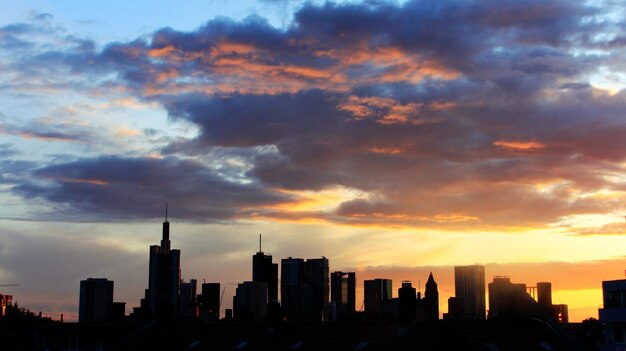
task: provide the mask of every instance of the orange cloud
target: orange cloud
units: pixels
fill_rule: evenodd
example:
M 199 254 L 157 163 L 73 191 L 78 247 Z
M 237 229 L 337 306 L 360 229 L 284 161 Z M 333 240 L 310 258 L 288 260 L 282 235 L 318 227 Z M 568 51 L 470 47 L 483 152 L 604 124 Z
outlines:
M 217 44 L 211 51 L 211 55 L 218 56 L 228 54 L 247 54 L 255 52 L 261 50 L 254 46 L 249 44 L 230 42 L 223 41 Z
M 148 51 L 148 56 L 153 58 L 157 58 L 166 57 L 178 50 L 171 45 L 167 46 L 162 48 L 156 49 L 152 49 Z
M 352 86 L 360 84 L 370 84 L 378 82 L 407 82 L 417 83 L 427 77 L 434 77 L 447 80 L 459 78 L 459 73 L 432 60 L 426 60 L 417 54 L 408 52 L 396 47 L 372 47 L 366 42 L 357 43 L 348 48 L 315 51 L 311 54 L 317 57 L 329 57 L 337 60 L 332 66 L 318 67 L 284 63 L 277 64 L 276 54 L 263 48 L 251 44 L 223 41 L 204 51 L 182 51 L 170 45 L 162 48 L 149 50 L 146 55 L 154 59 L 165 60 L 174 64 L 200 59 L 204 64 L 194 68 L 196 71 L 190 75 L 191 79 L 185 83 L 192 92 L 204 92 L 202 85 L 206 85 L 206 77 L 213 78 L 211 93 L 232 93 L 230 92 L 271 94 L 288 93 L 311 89 L 321 89 L 333 91 L 349 91 Z M 166 72 L 153 72 L 156 82 L 161 84 L 179 75 L 173 68 Z M 149 95 L 181 89 L 172 84 L 164 87 L 144 87 Z M 404 115 L 392 113 L 382 124 L 406 123 Z M 348 79 L 346 72 L 356 67 L 359 71 L 368 73 Z M 302 44 L 292 40 L 291 45 L 298 46 Z M 372 67 L 364 72 L 363 65 Z M 211 69 L 206 71 L 208 65 Z
M 156 82 L 158 83 L 162 83 L 168 80 L 179 76 L 178 70 L 171 68 L 165 71 L 158 74 L 156 78 Z
M 138 130 L 131 129 L 127 126 L 125 125 L 121 125 L 115 128 L 116 134 L 117 136 L 126 137 L 130 137 L 138 135 L 142 133 Z
M 398 148 L 386 147 L 373 147 L 375 148 L 370 148 L 369 151 L 374 153 L 387 154 L 393 155 L 402 153 L 402 149 Z
M 347 100 L 338 106 L 339 109 L 349 112 L 358 119 L 371 116 L 377 118 L 378 123 L 385 125 L 395 124 L 416 123 L 421 123 L 411 117 L 415 116 L 422 105 L 414 102 L 403 104 L 394 99 L 377 97 L 366 97 L 350 96 Z
M 493 145 L 501 147 L 508 149 L 524 151 L 528 150 L 541 149 L 545 148 L 547 146 L 544 144 L 533 140 L 529 141 L 511 141 L 499 140 L 495 142 L 494 141 Z
M 449 110 L 454 108 L 458 106 L 456 102 L 448 101 L 436 101 L 428 104 L 428 108 L 434 111 L 440 111 Z

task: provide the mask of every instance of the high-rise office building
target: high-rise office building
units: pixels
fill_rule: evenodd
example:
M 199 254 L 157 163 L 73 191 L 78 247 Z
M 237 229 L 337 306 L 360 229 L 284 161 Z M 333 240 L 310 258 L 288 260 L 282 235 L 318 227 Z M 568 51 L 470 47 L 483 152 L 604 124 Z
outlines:
M 547 282 L 538 283 L 536 288 L 538 293 L 536 301 L 528 292 L 529 290 L 525 283 L 511 283 L 509 276 L 495 276 L 492 282 L 488 284 L 489 294 L 489 318 L 497 317 L 506 315 L 525 316 L 541 319 L 551 322 L 558 322 L 567 323 L 567 305 L 553 305 L 551 298 L 551 283 Z M 533 291 L 535 287 L 531 287 L 529 291 Z
M 98 322 L 112 319 L 113 315 L 113 302 L 114 282 L 104 278 L 87 278 L 89 279 L 80 281 L 79 319 L 79 322 Z
M 319 321 L 327 319 L 325 311 L 328 305 L 330 288 L 329 285 L 329 270 L 328 259 L 324 258 L 303 260 L 299 258 L 289 258 L 281 260 L 281 301 L 284 314 L 287 320 L 296 321 Z
M 459 307 L 462 308 L 460 312 L 463 318 L 485 319 L 486 308 L 485 303 L 485 275 L 484 266 L 475 265 L 469 266 L 455 266 L 455 297 Z
M 434 279 L 431 271 L 425 287 L 425 295 L 423 300 L 424 316 L 425 320 L 429 321 L 438 320 L 439 318 L 439 297 L 437 284 Z
M 218 320 L 220 316 L 220 306 L 221 294 L 220 283 L 203 283 L 201 287 L 201 294 L 198 298 L 199 308 L 201 317 L 207 319 Z
M 510 314 L 527 315 L 536 314 L 538 305 L 527 292 L 526 284 L 516 284 L 511 282 L 509 276 L 494 276 L 492 282 L 488 284 L 489 298 L 489 318 Z
M 345 318 L 355 313 L 356 307 L 356 278 L 354 272 L 344 272 L 336 271 L 331 274 L 331 300 L 334 304 L 337 317 L 340 319 Z
M 253 256 L 252 275 L 252 282 L 262 282 L 267 284 L 268 288 L 268 298 L 269 302 L 278 302 L 278 263 L 272 263 L 272 256 L 264 253 L 261 246 L 261 236 L 259 236 L 259 251 Z
M 290 321 L 301 320 L 305 303 L 304 298 L 305 293 L 303 288 L 304 284 L 304 260 L 300 258 L 290 258 L 281 260 L 281 304 L 285 318 Z
M 603 307 L 599 309 L 599 321 L 604 324 L 604 341 L 601 346 L 601 350 L 614 351 L 623 350 L 626 343 L 626 279 L 619 279 L 621 280 L 602 281 Z
M 166 215 L 163 225 L 163 229 L 161 245 L 154 245 L 150 246 L 149 276 L 149 284 L 147 296 L 151 315 L 160 317 L 173 315 L 177 311 L 181 277 L 180 266 L 180 250 L 171 249 L 170 245 L 169 232 L 170 226 L 167 217 L 167 208 Z
M 178 313 L 183 316 L 192 317 L 198 317 L 197 302 L 197 281 L 194 279 L 192 279 L 188 282 L 180 282 L 180 292 L 178 302 Z
M 413 322 L 416 318 L 416 307 L 417 303 L 416 294 L 416 289 L 412 287 L 411 281 L 402 281 L 402 286 L 398 290 L 398 312 L 399 320 L 404 323 L 409 323 Z
M 329 263 L 327 258 L 323 257 L 321 258 L 311 259 L 307 259 L 305 263 L 305 283 L 309 284 L 311 298 L 310 307 L 311 313 L 310 311 L 311 320 L 316 321 L 322 321 L 327 320 L 327 313 L 330 294 Z
M 267 319 L 268 304 L 267 295 L 268 290 L 266 282 L 252 282 L 248 281 L 238 284 L 233 301 L 233 306 L 234 318 L 239 321 L 254 322 L 263 321 Z
M 364 311 L 368 316 L 377 317 L 382 315 L 382 307 L 381 305 L 382 301 L 392 300 L 392 279 L 373 279 L 373 280 L 364 280 Z

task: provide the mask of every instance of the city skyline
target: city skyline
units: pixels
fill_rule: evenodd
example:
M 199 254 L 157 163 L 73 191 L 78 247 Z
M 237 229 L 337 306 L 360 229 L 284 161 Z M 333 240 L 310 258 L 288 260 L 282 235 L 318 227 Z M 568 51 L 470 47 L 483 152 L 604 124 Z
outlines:
M 199 279 L 196 277 L 185 275 L 180 263 L 183 256 L 181 250 L 177 249 L 171 249 L 171 253 L 175 253 L 175 260 L 170 264 L 169 257 L 171 242 L 169 235 L 170 233 L 170 223 L 167 216 L 167 205 L 166 203 L 165 220 L 162 224 L 162 231 L 160 245 L 150 245 L 148 250 L 149 258 L 146 277 L 148 277 L 148 289 L 145 290 L 145 295 L 141 295 L 140 301 L 119 302 L 122 304 L 122 310 L 117 309 L 117 316 L 124 310 L 124 305 L 126 305 L 125 314 L 136 314 L 140 317 L 151 316 L 169 316 L 183 312 L 179 311 L 180 306 L 179 295 L 166 286 L 171 285 L 178 286 L 174 289 L 182 294 L 182 286 L 192 281 L 194 300 L 200 286 L 196 287 L 195 282 Z M 470 315 L 472 319 L 485 319 L 485 308 L 489 307 L 484 302 L 489 299 L 489 294 L 486 290 L 489 276 L 495 281 L 502 278 L 509 279 L 509 275 L 495 274 L 486 275 L 485 271 L 485 267 L 481 265 L 475 264 L 467 266 L 446 266 L 438 267 L 437 273 L 442 274 L 445 287 L 443 291 L 447 294 L 437 298 L 438 302 L 438 313 L 439 319 L 446 318 L 446 314 L 450 314 L 451 302 L 448 298 L 460 298 L 468 304 L 467 293 L 465 291 L 470 285 L 472 290 L 477 289 L 469 300 L 469 306 L 475 306 L 466 311 L 467 307 L 461 307 L 453 313 L 458 313 Z M 272 262 L 272 256 L 261 250 L 261 234 L 259 234 L 259 250 L 253 256 L 250 252 L 250 268 L 249 276 L 240 281 L 230 281 L 225 284 L 224 289 L 221 293 L 219 314 L 223 318 L 225 314 L 224 310 L 231 309 L 231 315 L 235 305 L 228 302 L 232 299 L 227 298 L 225 303 L 222 303 L 227 286 L 233 288 L 232 294 L 233 300 L 235 297 L 236 288 L 241 288 L 242 285 L 250 284 L 254 281 L 256 260 L 261 256 L 269 259 L 263 265 L 269 264 L 274 266 L 273 270 L 277 277 L 281 277 L 283 269 L 278 270 L 278 264 Z M 403 287 L 407 282 L 411 287 L 412 281 L 406 278 L 407 275 L 415 274 L 415 272 L 396 272 L 392 269 L 382 271 L 387 276 L 376 275 L 363 278 L 359 282 L 359 272 L 356 273 L 355 295 L 356 299 L 355 304 L 360 301 L 361 307 L 355 306 L 355 311 L 364 312 L 368 315 L 367 308 L 363 308 L 367 300 L 365 291 L 368 282 L 383 280 L 395 281 L 403 283 L 395 285 L 397 287 Z M 328 264 L 329 259 L 324 256 L 320 258 L 309 258 L 305 259 L 290 256 L 279 260 L 284 264 L 286 262 L 294 262 L 305 266 L 300 268 L 300 277 L 295 276 L 299 281 L 303 278 L 302 274 L 307 275 L 306 265 L 319 261 L 324 261 L 326 265 L 326 272 L 327 288 L 331 288 L 332 275 L 337 273 L 348 274 L 338 271 Z M 547 283 L 543 282 L 522 282 L 529 290 L 525 291 L 541 304 L 541 285 L 550 285 L 550 291 L 544 294 L 544 298 L 549 294 L 550 298 L 552 297 L 551 282 Z M 429 281 L 434 285 L 435 292 L 437 289 L 437 283 L 433 281 L 433 271 L 428 271 L 428 280 L 424 282 L 418 279 L 413 291 L 418 293 L 418 302 L 420 294 L 427 294 Z M 165 307 L 169 312 L 159 312 L 154 308 L 158 289 L 162 289 L 161 294 L 171 295 L 160 297 L 171 302 L 164 302 L 166 306 L 168 305 L 172 307 Z M 78 320 L 78 313 L 70 311 L 56 314 L 61 320 L 72 321 Z M 169 283 L 159 284 L 156 271 L 160 269 L 165 269 L 163 274 L 166 276 L 174 274 L 171 278 Z M 83 283 L 90 281 L 107 281 L 107 277 L 86 277 L 80 283 L 80 291 L 81 301 L 83 298 Z M 278 299 L 280 306 L 285 309 L 284 313 L 285 317 L 291 320 L 299 320 L 299 317 L 290 317 L 284 304 L 281 293 Z M 381 300 L 400 298 L 400 291 L 397 289 L 390 288 L 391 294 Z M 576 318 L 575 313 L 573 317 L 578 321 L 589 318 L 596 318 L 597 310 L 591 309 L 590 315 Z M 202 284 L 217 285 L 218 289 L 224 282 L 216 281 L 207 281 L 206 278 L 201 278 Z M 167 259 L 164 266 L 159 264 L 160 256 L 158 260 L 152 257 L 165 253 Z M 481 300 L 482 307 L 478 307 L 479 313 L 473 312 L 476 307 L 472 299 L 477 299 Z M 264 284 L 263 289 L 266 289 L 266 295 L 268 303 L 274 301 L 268 293 L 270 285 Z M 279 278 L 273 282 L 278 286 L 278 291 L 282 291 L 283 287 L 283 279 Z M 108 280 L 111 298 L 113 301 L 113 284 L 114 280 Z M 434 268 L 432 267 L 413 267 L 417 271 L 422 271 Z M 565 305 L 567 310 L 567 301 L 563 301 L 563 297 L 556 297 L 559 303 Z M 330 290 L 326 292 L 326 300 L 331 301 Z M 452 283 L 446 280 L 446 273 L 452 277 Z M 54 318 L 55 314 L 45 314 L 43 315 Z M 546 275 L 542 275 L 543 278 L 550 277 L 551 272 Z M 174 271 L 170 271 L 169 265 L 172 265 Z M 291 286 L 288 282 L 285 286 Z M 301 283 L 297 282 L 296 287 Z M 395 278 L 390 280 L 390 276 Z M 447 292 L 449 288 L 452 292 Z M 535 289 L 533 294 L 531 289 Z M 470 279 L 469 283 L 465 280 Z M 529 267 L 523 267 L 524 270 Z M 551 277 L 546 280 L 552 280 Z M 161 288 L 157 288 L 160 284 Z M 127 291 L 128 289 L 121 288 Z M 469 276 L 473 278 L 466 278 Z
M 626 117 L 625 5 L 609 0 L 574 3 L 565 0 L 483 1 L 221 1 L 111 1 L 105 4 L 29 0 L 5 4 L 0 15 L 0 193 L 0 285 L 18 284 L 0 289 L 27 308 L 67 320 L 78 319 L 78 282 L 89 277 L 105 277 L 116 282 L 116 298 L 131 307 L 143 296 L 149 259 L 145 247 L 157 243 L 164 204 L 169 203 L 173 245 L 182 251 L 183 278 L 220 282 L 231 296 L 240 282 L 252 280 L 251 260 L 262 232 L 265 252 L 276 261 L 288 257 L 329 257 L 331 271 L 356 272 L 356 296 L 362 296 L 364 279 L 391 278 L 397 288 L 407 279 L 422 293 L 431 270 L 438 284 L 440 313 L 447 311 L 446 298 L 454 295 L 453 266 L 485 265 L 486 281 L 502 274 L 529 285 L 550 280 L 555 304 L 568 303 L 571 322 L 595 316 L 602 302 L 601 281 L 622 278 L 626 264 Z
M 280 280 L 278 269 L 271 256 L 262 252 L 262 235 L 259 233 L 259 250 L 252 257 L 252 276 L 238 284 L 230 307 L 223 303 L 226 287 L 220 291 L 221 282 L 201 282 L 202 295 L 198 296 L 197 278 L 189 278 L 187 282 L 182 277 L 181 250 L 171 248 L 170 227 L 166 205 L 160 245 L 149 245 L 148 287 L 138 305 L 130 307 L 129 318 L 154 318 L 162 320 L 178 317 L 197 318 L 214 322 L 220 319 L 248 322 L 279 323 L 283 320 L 291 322 L 306 322 L 355 321 L 355 312 L 364 312 L 360 318 L 397 321 L 410 324 L 415 321 L 435 321 L 441 319 L 459 319 L 482 320 L 503 313 L 531 314 L 539 311 L 542 316 L 563 323 L 569 323 L 567 304 L 552 305 L 552 282 L 539 282 L 534 286 L 525 283 L 511 284 L 509 276 L 493 276 L 493 283 L 488 283 L 490 292 L 486 292 L 485 267 L 480 265 L 454 266 L 454 295 L 447 299 L 447 312 L 440 311 L 438 286 L 431 270 L 422 296 L 420 281 L 415 289 L 411 280 L 403 279 L 401 286 L 394 295 L 392 279 L 380 278 L 363 281 L 362 306 L 357 310 L 356 272 L 331 271 L 328 257 L 306 259 L 290 257 L 281 259 Z M 79 322 L 121 321 L 124 317 L 126 302 L 114 302 L 114 282 L 105 278 L 88 278 L 80 282 Z M 489 311 L 485 304 L 489 299 Z

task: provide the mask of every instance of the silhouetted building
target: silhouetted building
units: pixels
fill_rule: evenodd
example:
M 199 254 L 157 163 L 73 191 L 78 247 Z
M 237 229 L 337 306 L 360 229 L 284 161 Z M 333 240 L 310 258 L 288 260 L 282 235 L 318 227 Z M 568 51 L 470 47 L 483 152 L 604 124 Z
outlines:
M 372 316 L 368 315 L 368 318 L 372 319 L 376 319 L 380 317 L 387 320 L 399 320 L 399 309 L 400 311 L 399 302 L 399 298 L 393 298 L 389 299 L 380 301 L 380 316 Z
M 228 321 L 232 320 L 233 318 L 233 309 L 225 309 L 225 314 L 224 319 Z
M 537 285 L 537 302 L 542 306 L 546 306 L 544 307 L 551 308 L 552 306 L 552 287 L 550 282 L 538 282 Z
M 484 266 L 475 265 L 469 266 L 455 266 L 455 295 L 457 306 L 461 308 L 460 312 L 460 317 L 464 319 L 485 319 L 486 308 L 485 303 L 485 275 Z
M 12 295 L 0 294 L 0 316 L 5 316 L 6 314 L 7 305 L 8 306 L 10 306 L 13 298 Z
M 567 304 L 556 304 L 551 306 L 553 306 L 553 313 L 558 322 L 563 323 L 569 323 L 568 306 Z
M 443 314 L 443 319 L 461 319 L 462 317 L 463 311 L 463 307 L 461 303 L 460 299 L 459 299 L 455 297 L 449 297 L 448 300 L 448 312 Z
M 80 322 L 97 322 L 109 320 L 113 318 L 113 304 L 114 282 L 104 278 L 87 278 L 89 279 L 80 281 L 79 321 Z
M 519 283 L 515 284 L 511 282 L 509 277 L 505 276 L 495 276 L 492 283 L 489 283 L 489 318 L 504 316 L 524 316 L 539 319 L 553 323 L 556 322 L 567 323 L 568 319 L 567 305 L 552 305 L 551 292 L 551 283 L 537 283 L 538 296 L 537 301 L 529 294 L 526 284 Z
M 198 317 L 197 308 L 197 295 L 197 281 L 194 279 L 192 279 L 188 282 L 181 282 L 180 287 L 180 291 L 178 303 L 178 313 L 183 316 L 192 317 Z
M 267 302 L 267 284 L 263 282 L 251 282 L 249 281 L 238 284 L 233 302 L 234 320 L 241 321 L 252 322 L 263 321 L 267 319 L 267 310 L 268 306 Z
M 424 319 L 428 321 L 433 321 L 439 319 L 439 297 L 437 284 L 434 279 L 431 271 L 426 284 L 425 290 L 425 294 L 424 298 L 422 302 L 424 315 Z
M 300 258 L 289 258 L 281 260 L 281 302 L 284 315 L 287 320 L 294 321 L 300 320 L 303 313 L 305 302 L 303 287 L 304 283 L 304 260 Z
M 268 288 L 268 318 L 272 321 L 277 321 L 281 319 L 281 315 L 280 304 L 278 300 L 278 264 L 272 262 L 272 256 L 263 252 L 261 244 L 261 235 L 259 235 L 259 251 L 253 256 L 252 275 L 252 282 L 262 282 L 267 284 Z
M 285 318 L 291 321 L 318 321 L 325 320 L 329 299 L 329 272 L 328 259 L 324 258 L 303 260 L 304 259 L 290 257 L 281 261 L 281 301 Z
M 603 297 L 603 308 L 599 309 L 599 319 L 604 325 L 604 343 L 601 347 L 601 351 L 624 351 L 626 342 L 626 279 L 620 279 L 622 280 L 602 281 Z
M 313 321 L 322 321 L 327 319 L 327 312 L 330 295 L 329 262 L 327 258 L 323 257 L 322 258 L 308 259 L 305 263 L 305 281 L 310 286 L 311 296 L 311 316 Z
M 259 251 L 253 256 L 252 277 L 252 282 L 263 282 L 267 284 L 268 288 L 268 300 L 271 302 L 278 302 L 278 263 L 272 263 L 272 256 L 264 253 L 261 249 L 261 235 L 259 238 Z
M 208 319 L 219 320 L 220 314 L 220 306 L 221 294 L 220 283 L 203 283 L 201 289 L 201 295 L 198 296 L 198 300 L 200 315 L 203 318 Z
M 554 305 L 552 302 L 552 284 L 549 282 L 537 282 L 537 301 L 539 305 L 542 309 L 545 314 L 549 314 L 556 320 L 561 323 L 569 323 L 568 310 L 568 305 L 564 304 L 558 304 Z
M 527 293 L 525 284 L 513 284 L 508 276 L 495 276 L 492 282 L 488 284 L 489 294 L 489 318 L 504 315 L 535 315 L 540 308 L 536 301 Z
M 332 301 L 337 319 L 342 319 L 354 314 L 356 309 L 356 277 L 354 272 L 344 272 L 336 271 L 331 274 L 331 303 Z
M 416 320 L 416 289 L 412 287 L 411 281 L 402 281 L 402 286 L 398 290 L 398 298 L 399 302 L 398 305 L 399 310 L 398 311 L 399 320 L 404 323 L 410 323 Z
M 392 300 L 392 279 L 373 279 L 373 280 L 364 280 L 364 312 L 371 317 L 378 317 L 382 316 L 382 301 Z
M 126 307 L 126 303 L 124 302 L 113 302 L 111 311 L 111 316 L 112 320 L 117 321 L 123 320 L 126 314 L 125 311 Z
M 159 317 L 170 316 L 177 312 L 179 294 L 181 277 L 180 266 L 180 250 L 170 248 L 169 230 L 170 226 L 167 220 L 167 209 L 166 212 L 166 218 L 163 224 L 163 234 L 160 246 L 156 245 L 150 246 L 149 279 L 149 284 L 147 296 L 147 303 L 150 309 L 150 315 Z

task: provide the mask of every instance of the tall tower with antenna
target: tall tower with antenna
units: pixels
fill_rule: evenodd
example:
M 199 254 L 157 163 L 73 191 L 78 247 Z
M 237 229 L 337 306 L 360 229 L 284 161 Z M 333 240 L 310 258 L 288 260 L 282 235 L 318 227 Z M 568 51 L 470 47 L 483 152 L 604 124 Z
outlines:
M 263 282 L 268 284 L 268 302 L 278 302 L 278 263 L 272 263 L 272 256 L 263 252 L 262 249 L 262 235 L 259 233 L 259 251 L 253 256 L 252 273 L 252 282 Z
M 170 236 L 170 224 L 168 220 L 168 207 L 166 203 L 165 216 L 165 220 L 163 223 L 161 245 L 154 245 L 150 246 L 149 276 L 149 286 L 146 292 L 146 297 L 151 316 L 164 317 L 172 315 L 177 312 L 178 302 L 180 291 L 181 272 L 180 269 L 180 250 L 175 249 L 171 249 Z

